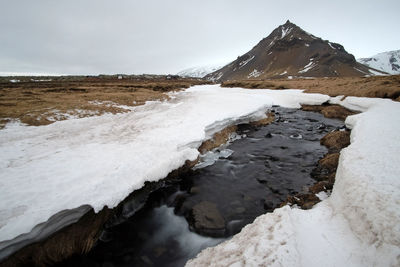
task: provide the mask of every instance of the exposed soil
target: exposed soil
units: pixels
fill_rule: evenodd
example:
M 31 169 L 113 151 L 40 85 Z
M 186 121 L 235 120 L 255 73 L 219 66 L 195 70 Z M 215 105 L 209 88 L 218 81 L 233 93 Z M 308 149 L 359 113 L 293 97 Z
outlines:
M 181 78 L 168 80 L 164 78 L 154 79 L 128 79 L 124 80 L 112 79 L 77 78 L 64 80 L 58 79 L 51 81 L 38 82 L 34 81 L 22 81 L 17 83 L 5 82 L 0 82 L 0 129 L 4 127 L 6 123 L 16 119 L 29 125 L 47 125 L 59 120 L 63 120 L 72 116 L 77 117 L 85 117 L 104 114 L 105 113 L 118 113 L 130 111 L 122 106 L 131 106 L 141 105 L 150 100 L 159 100 L 168 99 L 166 92 L 187 88 L 193 85 L 207 83 L 206 81 L 195 79 L 185 79 Z
M 288 196 L 287 200 L 280 205 L 283 206 L 287 204 L 292 205 L 296 204 L 303 209 L 310 209 L 317 203 L 322 201 L 315 195 L 323 191 L 326 192 L 332 190 L 334 184 L 340 153 L 339 155 L 340 150 L 350 145 L 350 131 L 346 130 L 336 130 L 325 135 L 320 141 L 320 143 L 328 148 L 328 153 L 323 158 L 319 160 L 317 166 L 312 170 L 311 175 L 317 182 L 313 185 L 309 187 L 308 193 L 300 193 L 292 196 Z M 343 107 L 332 109 L 338 111 L 337 113 L 328 112 L 324 114 L 323 110 L 330 107 L 325 105 L 321 105 L 319 106 L 310 106 L 311 108 L 305 108 L 309 110 L 320 112 L 326 117 L 331 116 L 345 120 L 348 115 L 355 114 L 351 111 L 347 110 Z
M 305 89 L 305 92 L 310 93 L 319 93 L 334 96 L 342 95 L 347 96 L 372 97 L 389 98 L 400 102 L 400 75 L 393 75 L 391 76 L 357 77 L 324 78 L 296 79 L 280 79 L 258 80 L 249 80 L 227 81 L 222 83 L 222 86 L 227 87 L 240 87 L 254 89 L 260 89 L 264 88 L 275 89 Z

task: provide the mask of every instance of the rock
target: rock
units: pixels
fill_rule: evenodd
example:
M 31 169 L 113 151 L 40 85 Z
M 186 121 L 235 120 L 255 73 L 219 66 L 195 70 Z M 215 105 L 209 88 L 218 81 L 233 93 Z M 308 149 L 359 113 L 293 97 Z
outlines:
M 148 256 L 144 255 L 142 256 L 141 257 L 142 261 L 147 265 L 150 266 L 148 265 L 152 266 L 153 264 L 153 263 Z
M 338 151 L 343 148 L 348 146 L 350 143 L 350 132 L 346 131 L 335 131 L 329 133 L 322 138 L 320 142 L 322 146 L 323 145 L 326 146 L 329 150 L 333 150 Z
M 196 186 L 195 186 L 191 188 L 190 191 L 191 194 L 196 194 L 200 192 L 201 192 L 201 188 Z
M 265 138 L 272 138 L 272 134 L 271 133 L 267 133 L 265 136 Z
M 240 214 L 245 212 L 247 210 L 243 207 L 239 207 L 235 209 L 235 213 Z
M 274 206 L 273 202 L 269 200 L 265 200 L 263 205 L 265 210 L 271 212 L 269 211 L 273 211 L 274 210 Z
M 339 153 L 333 153 L 331 154 L 327 154 L 324 158 L 320 160 L 318 164 L 323 168 L 327 169 L 330 172 L 332 172 L 336 170 L 338 163 L 339 157 Z
M 225 221 L 219 211 L 217 207 L 214 203 L 206 201 L 202 201 L 194 206 L 191 211 L 189 222 L 196 232 L 204 235 L 217 237 L 221 237 L 225 235 Z
M 333 184 L 328 181 L 321 181 L 319 182 L 318 182 L 309 188 L 309 189 L 311 193 L 316 194 L 322 191 L 331 190 L 333 188 Z
M 157 247 L 153 249 L 155 257 L 157 257 L 157 258 L 163 255 L 167 250 L 167 248 L 165 247 L 159 247 L 161 246 Z
M 303 209 L 311 209 L 316 203 L 320 202 L 320 199 L 312 193 L 299 193 L 301 194 L 297 194 L 294 196 L 288 196 L 287 201 L 287 203 L 294 204 L 295 204 L 302 208 Z
M 328 181 L 333 184 L 334 182 L 335 173 L 337 168 L 339 156 L 339 153 L 331 153 L 333 154 L 328 154 L 318 162 L 318 166 L 311 171 L 311 176 L 318 181 Z

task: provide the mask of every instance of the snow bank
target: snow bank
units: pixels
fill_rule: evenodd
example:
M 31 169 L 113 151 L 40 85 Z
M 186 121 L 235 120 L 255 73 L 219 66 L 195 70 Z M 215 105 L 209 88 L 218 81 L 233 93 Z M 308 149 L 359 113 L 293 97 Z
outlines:
M 107 114 L 102 116 L 61 121 L 45 126 L 36 127 L 13 124 L 0 131 L 0 259 L 3 255 L 2 250 L 24 240 L 25 236 L 15 239 L 19 235 L 30 232 L 36 225 L 46 222 L 51 216 L 69 209 L 73 210 L 88 204 L 97 212 L 105 206 L 114 207 L 133 191 L 142 187 L 145 181 L 155 181 L 165 177 L 169 172 L 182 166 L 186 160 L 195 160 L 198 156 L 197 148 L 204 140 L 210 138 L 214 133 L 231 124 L 264 118 L 266 109 L 274 104 L 289 107 L 300 107 L 300 103 L 311 104 L 319 104 L 329 100 L 328 96 L 316 94 L 304 94 L 299 90 L 272 91 L 268 90 L 250 90 L 234 88 L 224 88 L 214 85 L 193 87 L 181 92 L 171 94 L 172 98 L 169 102 L 149 102 L 142 106 L 134 107 L 130 112 L 115 115 Z
M 348 97 L 341 102 L 338 97 L 331 100 L 349 108 L 360 110 L 365 112 L 347 118 L 346 125 L 352 129 L 350 146 L 341 151 L 335 184 L 331 196 L 307 211 L 286 206 L 259 217 L 230 240 L 216 247 L 204 250 L 195 259 L 188 262 L 187 266 L 357 266 L 400 266 L 400 172 L 398 168 L 400 164 L 400 103 L 382 99 Z

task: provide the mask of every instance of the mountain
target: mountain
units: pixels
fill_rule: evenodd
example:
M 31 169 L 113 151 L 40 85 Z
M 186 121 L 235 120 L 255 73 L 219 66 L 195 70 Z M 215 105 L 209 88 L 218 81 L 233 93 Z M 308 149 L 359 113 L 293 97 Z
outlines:
M 381 71 L 386 72 L 390 74 L 400 74 L 400 49 L 395 51 L 383 52 L 368 58 L 363 58 L 357 59 L 358 62 Z
M 212 73 L 208 74 L 205 78 L 219 82 L 229 80 L 279 78 L 306 77 L 358 76 L 373 75 L 380 72 L 373 71 L 368 67 L 357 62 L 352 54 L 347 53 L 342 45 L 323 40 L 303 30 L 299 27 L 288 20 L 285 24 L 279 26 L 267 37 L 262 40 L 252 49 L 232 62 L 220 69 Z
M 189 68 L 181 71 L 176 74 L 182 77 L 189 77 L 202 78 L 208 74 L 213 72 L 223 67 L 224 65 L 222 64 L 218 64 L 220 65 L 211 65 L 196 67 Z

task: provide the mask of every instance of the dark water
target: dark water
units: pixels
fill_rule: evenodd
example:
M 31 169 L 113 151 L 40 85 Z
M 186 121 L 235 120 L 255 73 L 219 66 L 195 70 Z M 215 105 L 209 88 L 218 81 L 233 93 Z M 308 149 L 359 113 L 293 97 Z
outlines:
M 225 157 L 218 158 L 213 165 L 195 170 L 182 176 L 174 183 L 170 184 L 151 195 L 145 207 L 123 223 L 109 228 L 104 231 L 102 239 L 88 255 L 76 256 L 60 265 L 64 266 L 181 266 L 205 247 L 216 245 L 237 232 L 245 225 L 252 222 L 257 216 L 272 210 L 286 200 L 287 195 L 303 191 L 315 181 L 309 176 L 317 162 L 327 152 L 326 148 L 320 145 L 319 140 L 327 133 L 344 125 L 342 121 L 324 118 L 321 114 L 292 109 L 273 108 L 276 114 L 276 121 L 268 126 L 256 127 L 248 125 L 239 125 L 238 135 L 243 137 L 220 149 Z M 197 204 L 204 201 L 214 203 L 225 222 L 226 227 L 220 238 L 205 237 L 192 232 L 185 218 L 190 219 L 191 210 Z

